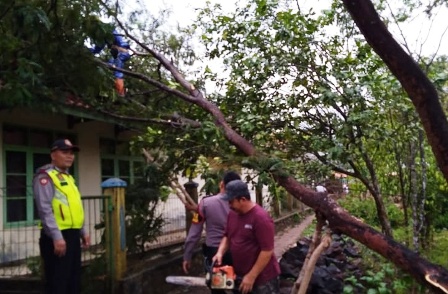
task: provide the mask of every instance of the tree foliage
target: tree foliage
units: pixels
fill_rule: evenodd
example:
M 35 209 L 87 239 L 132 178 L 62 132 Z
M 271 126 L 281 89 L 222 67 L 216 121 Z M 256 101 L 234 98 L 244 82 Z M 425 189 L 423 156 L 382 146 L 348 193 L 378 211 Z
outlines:
M 183 38 L 169 33 L 159 33 L 157 21 L 141 23 L 137 13 L 130 15 L 131 23 L 121 23 L 119 7 L 100 2 L 67 1 L 62 6 L 34 0 L 26 2 L 16 1 L 11 4 L 1 4 L 2 32 L 7 36 L 1 43 L 9 46 L 1 60 L 1 82 L 0 101 L 3 106 L 10 104 L 5 98 L 10 97 L 15 105 L 45 104 L 55 107 L 67 106 L 67 96 L 91 110 L 114 118 L 121 123 L 147 130 L 135 143 L 135 148 L 164 148 L 160 155 L 171 161 L 174 169 L 181 170 L 194 163 L 200 155 L 214 156 L 229 155 L 229 160 L 241 160 L 240 155 L 248 156 L 247 164 L 268 175 L 295 197 L 322 214 L 328 221 L 331 228 L 357 240 L 381 254 L 412 275 L 420 282 L 436 289 L 433 278 L 440 278 L 440 284 L 445 284 L 446 270 L 429 263 L 400 244 L 380 234 L 343 210 L 328 198 L 311 191 L 293 177 L 304 178 L 297 170 L 297 161 L 311 153 L 323 163 L 331 168 L 357 177 L 374 196 L 379 212 L 383 211 L 378 170 L 386 174 L 395 169 L 397 151 L 405 147 L 395 137 L 413 138 L 416 121 L 410 102 L 405 98 L 408 94 L 416 108 L 444 176 L 448 179 L 448 166 L 444 161 L 446 119 L 441 113 L 437 93 L 420 68 L 394 43 L 369 1 L 344 0 L 344 9 L 338 1 L 321 17 L 279 5 L 272 1 L 256 0 L 227 17 L 208 7 L 202 14 L 206 31 L 203 38 L 208 46 L 210 57 L 223 57 L 229 70 L 229 79 L 214 81 L 225 88 L 227 93 L 204 96 L 201 88 L 204 84 L 203 79 L 193 80 L 187 69 L 196 58 L 188 43 L 189 30 L 183 31 Z M 109 37 L 109 25 L 98 20 L 98 16 L 114 16 L 114 22 L 135 45 L 135 54 L 125 72 L 129 91 L 125 98 L 115 97 L 111 85 L 111 67 L 104 62 L 105 56 L 93 57 L 86 47 L 86 42 L 100 42 Z M 335 25 L 342 25 L 343 30 L 329 36 L 323 32 Z M 387 219 L 383 218 L 382 227 L 389 236 Z M 360 30 L 356 29 L 345 9 L 350 12 Z M 33 24 L 37 30 L 26 29 L 24 22 Z M 206 68 L 203 76 L 215 76 Z M 29 11 L 25 20 L 21 19 L 23 11 Z M 352 7 L 362 7 L 362 18 L 359 11 Z M 366 36 L 368 46 L 359 32 Z
M 394 161 L 394 139 L 417 125 L 413 121 L 401 120 L 398 125 L 395 120 L 412 109 L 409 101 L 403 101 L 404 94 L 397 81 L 387 69 L 384 63 L 362 39 L 359 31 L 348 25 L 341 26 L 340 31 L 335 30 L 337 24 L 348 22 L 348 14 L 336 2 L 331 9 L 319 17 L 313 12 L 303 13 L 294 5 L 286 10 L 276 1 L 253 1 L 229 15 L 218 14 L 215 9 L 209 8 L 203 11 L 200 26 L 207 28 L 204 38 L 211 57 L 225 58 L 230 78 L 219 82 L 228 90 L 218 101 L 225 111 L 232 114 L 229 118 L 235 129 L 249 138 L 266 153 L 283 158 L 304 158 L 303 162 L 310 162 L 310 153 L 325 166 L 333 171 L 349 175 L 360 180 L 374 197 L 383 229 L 388 235 L 392 235 L 384 207 L 378 173 L 380 169 L 385 174 L 393 173 L 397 165 L 384 165 Z
M 61 102 L 61 94 L 69 92 L 82 93 L 86 96 L 91 96 L 99 90 L 108 88 L 101 79 L 104 75 L 104 70 L 98 68 L 92 58 L 85 58 L 89 53 L 84 43 L 93 30 L 98 31 L 97 26 L 101 26 L 101 22 L 90 16 L 92 12 L 99 10 L 98 4 L 92 1 L 69 1 L 65 3 L 34 0 L 32 1 L 3 1 L 0 5 L 1 28 L 2 38 L 0 42 L 2 53 L 0 58 L 1 78 L 0 100 L 2 104 L 27 105 L 49 105 Z M 85 62 L 76 62 L 81 60 Z

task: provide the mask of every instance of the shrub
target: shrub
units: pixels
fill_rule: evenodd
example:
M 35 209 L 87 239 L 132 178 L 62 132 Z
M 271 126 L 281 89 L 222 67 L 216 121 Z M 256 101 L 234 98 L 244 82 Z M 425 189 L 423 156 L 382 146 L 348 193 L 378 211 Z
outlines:
M 347 196 L 339 200 L 339 204 L 343 207 L 349 212 L 353 215 L 361 219 L 366 223 L 373 226 L 380 227 L 375 201 L 372 197 L 368 197 L 364 199 L 359 199 L 361 198 L 351 196 Z M 386 203 L 386 211 L 392 228 L 398 227 L 402 225 L 404 220 L 404 215 L 402 211 L 395 204 L 391 203 Z
M 345 294 L 357 293 L 380 294 L 405 294 L 410 293 L 414 285 L 413 279 L 408 275 L 395 268 L 392 264 L 388 262 L 383 258 L 376 254 L 368 250 L 363 250 L 363 264 L 364 272 L 359 276 L 355 276 L 353 275 L 345 279 L 345 284 L 343 292 Z
M 32 276 L 40 276 L 41 274 L 42 260 L 40 256 L 33 256 L 35 257 L 31 257 L 27 258 L 26 263 L 27 267 L 30 271 Z
M 156 209 L 160 200 L 166 199 L 169 193 L 169 189 L 164 186 L 164 182 L 168 177 L 167 175 L 163 176 L 163 173 L 154 165 L 148 165 L 145 177 L 137 181 L 128 188 L 126 199 L 126 240 L 129 253 L 143 253 L 145 250 L 145 243 L 155 241 L 161 234 L 163 226 L 165 222 L 160 212 Z

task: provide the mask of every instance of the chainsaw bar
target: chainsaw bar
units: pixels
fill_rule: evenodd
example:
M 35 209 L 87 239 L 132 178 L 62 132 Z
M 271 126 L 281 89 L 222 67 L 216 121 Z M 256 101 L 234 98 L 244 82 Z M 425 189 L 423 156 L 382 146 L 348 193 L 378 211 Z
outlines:
M 166 280 L 167 283 L 185 286 L 194 286 L 207 287 L 206 283 L 206 279 L 203 277 L 183 276 L 167 276 L 165 280 Z

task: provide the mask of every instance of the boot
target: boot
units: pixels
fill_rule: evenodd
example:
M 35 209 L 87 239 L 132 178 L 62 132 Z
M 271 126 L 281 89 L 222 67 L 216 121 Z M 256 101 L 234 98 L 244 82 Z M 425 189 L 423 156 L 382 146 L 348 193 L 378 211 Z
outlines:
M 120 78 L 116 78 L 115 81 L 115 88 L 119 96 L 124 97 L 125 95 L 124 80 Z

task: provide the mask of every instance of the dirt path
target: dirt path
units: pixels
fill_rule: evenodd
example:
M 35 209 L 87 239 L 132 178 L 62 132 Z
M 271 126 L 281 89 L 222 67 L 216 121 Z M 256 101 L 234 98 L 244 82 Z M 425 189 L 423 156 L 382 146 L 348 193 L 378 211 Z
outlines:
M 309 215 L 299 224 L 285 229 L 277 233 L 274 240 L 275 244 L 274 252 L 279 261 L 283 254 L 290 248 L 296 245 L 297 241 L 299 240 L 302 235 L 304 230 L 310 225 L 314 219 L 314 215 Z
M 304 230 L 310 225 L 314 219 L 314 215 L 310 215 L 305 218 L 300 224 L 286 228 L 280 232 L 277 232 L 274 240 L 275 244 L 274 252 L 279 261 L 282 256 L 287 250 L 295 245 L 302 235 Z M 179 294 L 183 293 L 194 294 L 210 294 L 210 290 L 205 287 L 186 287 L 178 286 L 180 287 L 166 294 Z M 231 293 L 230 291 L 227 293 Z

